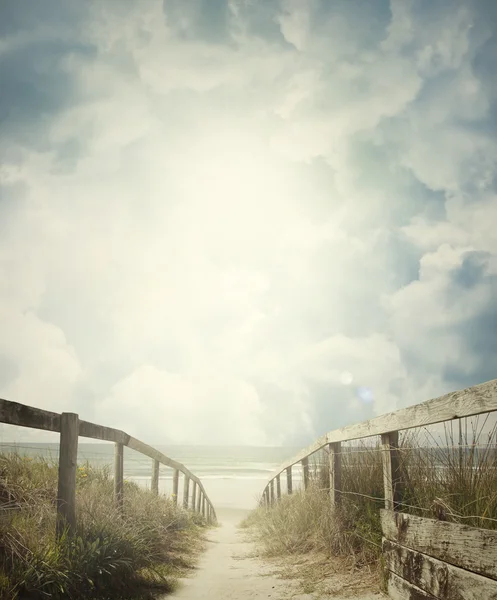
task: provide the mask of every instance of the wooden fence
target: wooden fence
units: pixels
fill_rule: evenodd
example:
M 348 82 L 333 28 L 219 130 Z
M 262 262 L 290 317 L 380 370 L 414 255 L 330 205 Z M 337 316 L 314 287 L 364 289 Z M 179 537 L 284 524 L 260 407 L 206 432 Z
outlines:
M 173 501 L 177 503 L 180 473 L 184 476 L 183 507 L 203 514 L 209 523 L 215 523 L 217 519 L 215 510 L 199 478 L 189 471 L 187 467 L 163 454 L 159 451 L 122 431 L 81 420 L 77 414 L 71 413 L 58 414 L 6 400 L 0 399 L 0 423 L 60 433 L 57 508 L 57 530 L 59 534 L 65 529 L 74 530 L 76 523 L 76 477 L 78 446 L 79 437 L 82 437 L 113 442 L 115 446 L 114 475 L 114 495 L 117 508 L 122 511 L 124 506 L 124 446 L 136 451 L 152 459 L 151 480 L 151 489 L 155 494 L 159 494 L 159 468 L 161 464 L 173 469 Z M 193 485 L 190 496 L 190 481 Z
M 281 475 L 286 471 L 287 493 L 293 493 L 292 467 L 301 464 L 304 490 L 309 486 L 309 457 L 326 448 L 329 453 L 329 491 L 331 508 L 340 503 L 341 481 L 341 443 L 381 435 L 385 508 L 382 512 L 383 550 L 388 571 L 388 592 L 394 600 L 461 600 L 474 599 L 497 600 L 497 572 L 495 566 L 497 559 L 497 532 L 426 519 L 401 513 L 403 480 L 399 457 L 399 432 L 461 418 L 497 411 L 497 379 L 482 384 L 446 395 L 360 423 L 329 432 L 281 466 L 271 477 L 262 494 L 261 503 L 269 506 L 281 498 Z

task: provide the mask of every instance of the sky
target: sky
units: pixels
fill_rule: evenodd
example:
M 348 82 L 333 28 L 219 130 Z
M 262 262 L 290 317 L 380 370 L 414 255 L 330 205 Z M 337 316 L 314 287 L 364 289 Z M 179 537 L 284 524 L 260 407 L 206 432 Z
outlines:
M 0 11 L 0 397 L 57 412 L 77 412 L 81 418 L 121 429 L 149 443 L 191 444 L 303 445 L 330 430 L 497 377 L 497 3 L 493 0 L 151 0 L 108 2 L 69 0 L 1 0 Z M 2 426 L 1 439 L 43 439 L 39 432 Z

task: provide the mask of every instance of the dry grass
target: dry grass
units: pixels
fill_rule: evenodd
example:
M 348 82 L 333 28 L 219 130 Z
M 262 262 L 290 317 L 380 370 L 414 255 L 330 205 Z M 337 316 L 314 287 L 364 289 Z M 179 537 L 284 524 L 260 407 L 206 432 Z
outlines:
M 297 570 L 302 581 L 313 582 L 319 574 L 320 557 L 340 557 L 342 571 L 358 569 L 354 576 L 358 582 L 374 579 L 379 587 L 382 582 L 380 509 L 384 504 L 382 454 L 379 445 L 357 444 L 342 450 L 342 491 L 340 507 L 332 509 L 329 496 L 329 477 L 326 453 L 316 456 L 310 476 L 310 484 L 306 492 L 299 490 L 288 496 L 284 496 L 270 508 L 262 507 L 251 513 L 242 524 L 255 534 L 262 553 L 268 557 L 292 557 L 293 566 L 305 556 L 306 566 Z M 443 435 L 436 437 L 423 431 L 404 435 L 400 452 L 400 462 L 404 483 L 402 498 L 404 512 L 480 527 L 497 529 L 497 432 L 495 427 L 485 434 L 486 420 L 473 419 L 469 432 L 462 424 L 461 435 L 454 435 L 452 426 L 447 426 Z
M 74 538 L 64 537 L 58 541 L 55 536 L 55 504 L 57 484 L 57 466 L 49 461 L 12 455 L 0 455 L 0 600 L 56 598 L 78 599 L 152 599 L 155 593 L 170 591 L 174 586 L 177 577 L 193 566 L 196 555 L 202 547 L 202 529 L 205 524 L 202 518 L 175 506 L 167 497 L 157 496 L 129 482 L 125 482 L 125 503 L 123 516 L 116 511 L 113 500 L 113 482 L 106 470 L 94 470 L 87 465 L 78 469 L 77 482 L 77 533 Z

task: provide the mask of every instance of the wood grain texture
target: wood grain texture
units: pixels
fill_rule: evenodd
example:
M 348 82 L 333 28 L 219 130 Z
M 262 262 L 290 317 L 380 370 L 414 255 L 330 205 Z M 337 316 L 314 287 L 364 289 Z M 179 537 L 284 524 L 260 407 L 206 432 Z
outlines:
M 354 440 L 386 433 L 408 429 L 497 410 L 497 380 L 492 380 L 487 382 L 433 399 L 356 424 L 331 431 L 317 439 L 313 444 L 302 450 L 294 457 L 282 464 L 272 477 L 284 471 L 287 467 L 297 464 L 310 455 L 320 450 L 330 443 Z
M 79 436 L 92 439 L 105 440 L 105 441 L 122 443 L 123 445 L 127 445 L 130 436 L 123 431 L 89 422 L 80 420 L 79 429 Z
M 152 464 L 151 492 L 152 491 L 155 495 L 158 495 L 159 491 L 159 471 L 160 465 L 159 461 L 153 459 Z
M 287 492 L 288 494 L 292 494 L 293 490 L 292 473 L 292 466 L 290 466 L 286 468 L 287 482 Z
M 340 504 L 341 497 L 340 493 L 341 487 L 342 461 L 341 460 L 341 442 L 336 442 L 329 444 L 329 470 L 330 492 L 330 497 L 331 505 L 334 506 Z
M 400 469 L 400 465 L 398 453 L 399 441 L 399 435 L 398 431 L 394 431 L 381 435 L 382 455 L 385 504 L 385 508 L 389 510 L 399 510 L 402 499 L 402 479 Z
M 60 416 L 59 414 L 43 410 L 15 402 L 8 401 L 0 398 L 0 422 L 13 425 L 49 431 L 60 432 Z
M 202 483 L 186 466 L 166 456 L 151 446 L 140 441 L 123 431 L 89 422 L 80 419 L 78 429 L 78 436 L 97 439 L 121 444 L 144 455 L 181 472 L 191 480 L 197 483 L 198 487 L 208 498 Z M 0 398 L 0 422 L 13 425 L 49 431 L 60 432 L 61 415 Z M 213 520 L 218 520 L 213 505 L 212 514 Z
M 178 504 L 179 483 L 179 469 L 175 469 L 174 471 L 173 478 L 173 493 L 172 491 L 173 496 L 173 500 L 174 504 Z
M 391 511 L 381 510 L 381 520 L 383 535 L 386 539 L 459 567 L 493 579 L 497 581 L 497 531 L 471 527 L 463 525 L 419 517 Z
M 197 484 L 196 482 L 193 482 L 192 491 L 191 504 L 191 508 L 194 512 L 196 508 Z
M 302 465 L 303 477 L 304 488 L 306 491 L 309 485 L 309 464 L 308 457 L 304 457 L 301 462 Z
M 183 497 L 183 508 L 187 509 L 188 507 L 189 495 L 189 490 L 190 478 L 186 475 L 184 476 Z
M 403 579 L 441 600 L 497 600 L 497 582 L 491 579 L 449 564 L 427 555 L 405 547 L 385 539 L 383 543 L 383 554 L 387 568 Z
M 438 600 L 433 596 L 403 579 L 392 572 L 388 572 L 388 594 L 391 600 Z
M 78 415 L 73 413 L 62 413 L 60 419 L 60 435 L 58 477 L 57 510 L 57 515 L 56 532 L 58 537 L 61 537 L 67 528 L 69 534 L 74 534 L 76 529 L 76 477 L 78 446 Z
M 121 512 L 123 511 L 124 501 L 124 445 L 118 442 L 115 445 L 114 478 L 114 496 L 117 509 Z

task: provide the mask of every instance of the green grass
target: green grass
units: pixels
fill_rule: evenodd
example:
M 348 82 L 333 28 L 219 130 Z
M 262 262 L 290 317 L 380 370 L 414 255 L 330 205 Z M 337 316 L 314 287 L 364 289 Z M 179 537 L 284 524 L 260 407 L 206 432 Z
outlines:
M 381 528 L 379 511 L 384 505 L 382 454 L 381 447 L 356 442 L 353 447 L 342 447 L 342 493 L 340 507 L 332 509 L 329 496 L 329 474 L 326 466 L 328 458 L 325 452 L 315 457 L 310 474 L 310 484 L 306 492 L 299 490 L 290 496 L 284 496 L 270 508 L 261 507 L 249 515 L 243 524 L 254 531 L 263 553 L 268 556 L 280 556 L 315 552 L 351 558 L 356 566 L 381 564 Z M 404 483 L 401 511 L 416 515 L 490 529 L 497 529 L 497 432 L 495 426 L 486 434 L 486 417 L 482 422 L 473 418 L 469 433 L 465 423 L 460 437 L 454 434 L 452 424 L 446 425 L 444 433 L 435 436 L 423 430 L 403 436 L 400 451 L 400 465 Z
M 155 495 L 131 482 L 125 482 L 123 515 L 117 512 L 113 499 L 113 482 L 108 471 L 92 469 L 88 464 L 77 469 L 77 531 L 75 536 L 64 536 L 58 541 L 55 536 L 57 475 L 57 465 L 49 461 L 9 454 L 0 456 L 0 600 L 34 600 L 63 598 L 73 600 L 149 599 L 173 589 L 178 576 L 191 569 L 202 546 L 204 522 L 202 517 L 174 505 L 168 497 Z

